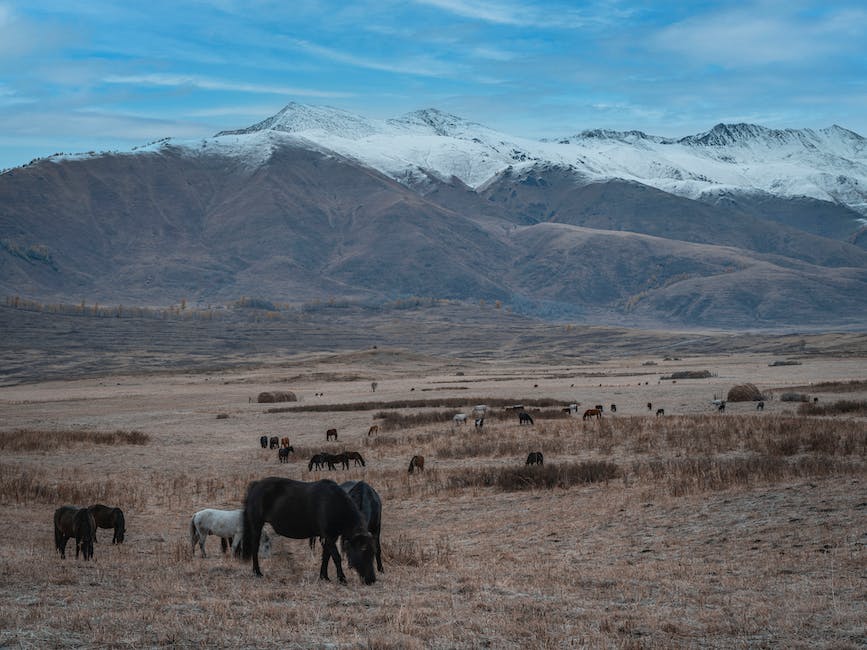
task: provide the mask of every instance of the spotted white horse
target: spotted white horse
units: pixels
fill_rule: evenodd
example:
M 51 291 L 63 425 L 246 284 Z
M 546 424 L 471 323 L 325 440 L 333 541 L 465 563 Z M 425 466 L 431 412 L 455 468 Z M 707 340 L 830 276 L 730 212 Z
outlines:
M 202 557 L 206 557 L 205 548 L 205 542 L 208 536 L 213 535 L 220 537 L 224 552 L 230 542 L 233 554 L 236 554 L 242 539 L 243 513 L 241 509 L 233 510 L 203 509 L 194 514 L 190 522 L 190 534 L 193 552 L 197 544 L 200 548 Z M 269 557 L 271 548 L 271 539 L 266 530 L 263 529 L 259 551 L 260 556 Z

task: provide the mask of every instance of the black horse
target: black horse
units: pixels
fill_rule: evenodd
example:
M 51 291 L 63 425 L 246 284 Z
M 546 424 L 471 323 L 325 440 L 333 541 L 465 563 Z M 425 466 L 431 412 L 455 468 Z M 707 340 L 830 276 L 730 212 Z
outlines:
M 363 467 L 365 466 L 365 462 L 362 456 L 359 452 L 352 451 L 348 452 L 345 452 L 347 459 L 354 461 L 353 466 L 358 466 L 359 464 Z
M 74 537 L 76 541 L 76 560 L 79 556 L 80 551 L 85 560 L 91 559 L 93 555 L 93 542 L 96 526 L 93 516 L 87 508 L 78 508 L 70 506 L 62 506 L 54 512 L 54 527 L 56 548 L 60 552 L 61 558 L 65 559 L 65 548 L 70 537 Z
M 260 437 L 260 444 L 263 449 L 267 449 L 269 444 L 269 441 L 268 436 L 264 435 Z
M 270 523 L 277 534 L 296 539 L 322 538 L 323 544 L 320 579 L 329 580 L 327 571 L 329 558 L 334 562 L 338 578 L 342 583 L 346 582 L 340 555 L 337 549 L 337 539 L 342 537 L 342 545 L 349 561 L 365 584 L 373 584 L 376 579 L 373 561 L 375 554 L 374 541 L 367 528 L 367 522 L 349 495 L 334 482 L 328 479 L 309 483 L 277 477 L 270 477 L 250 483 L 245 499 L 243 516 L 242 557 L 246 560 L 252 557 L 254 575 L 262 576 L 257 557 L 263 524 Z
M 377 568 L 381 574 L 384 570 L 382 565 L 380 537 L 382 517 L 382 505 L 380 497 L 374 488 L 363 481 L 354 480 L 345 482 L 339 485 L 352 499 L 367 522 L 367 528 L 373 538 Z M 311 550 L 316 542 L 315 538 L 310 538 L 310 544 Z
M 529 466 L 530 465 L 536 465 L 534 464 L 543 465 L 543 454 L 539 451 L 529 453 L 525 464 Z
M 319 453 L 312 456 L 308 464 L 308 470 L 311 471 L 315 468 L 320 471 L 326 464 L 325 453 Z
M 326 464 L 329 470 L 337 470 L 336 466 L 339 462 L 343 469 L 349 469 L 349 465 L 350 457 L 344 452 L 337 454 L 332 454 L 324 452 L 320 455 L 322 455 L 324 463 Z
M 277 436 L 273 436 L 269 438 L 269 446 L 271 450 L 279 448 L 279 439 Z
M 124 515 L 121 509 L 116 507 L 111 507 L 100 504 L 95 504 L 88 508 L 93 516 L 97 528 L 113 529 L 113 533 L 112 544 L 118 544 L 123 543 L 125 534 L 125 520 Z M 95 528 L 93 538 L 97 543 L 96 532 Z
M 523 424 L 526 423 L 530 424 L 534 424 L 533 418 L 530 415 L 530 414 L 524 411 L 520 411 L 518 414 L 519 420 L 519 424 Z

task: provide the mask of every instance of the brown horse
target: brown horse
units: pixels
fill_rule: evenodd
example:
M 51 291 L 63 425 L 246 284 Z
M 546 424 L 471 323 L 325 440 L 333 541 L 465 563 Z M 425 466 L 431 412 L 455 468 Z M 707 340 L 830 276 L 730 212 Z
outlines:
M 359 466 L 357 465 L 365 466 L 365 462 L 362 456 L 359 452 L 354 451 L 345 452 L 345 455 L 348 460 L 354 461 L 354 466 Z
M 420 471 L 424 471 L 424 466 L 425 460 L 423 455 L 414 455 L 410 461 L 409 466 L 408 473 L 412 474 L 416 469 Z
M 582 416 L 582 420 L 586 420 L 595 417 L 599 420 L 602 416 L 602 411 L 596 408 L 591 409 L 587 409 Z
M 285 448 L 290 446 L 290 442 L 289 438 L 284 436 L 280 440 L 280 446 Z
M 331 428 L 326 431 L 326 439 L 327 441 L 332 439 L 332 438 L 336 441 L 338 438 L 338 434 L 336 429 L 335 428 Z
M 367 435 L 369 436 L 373 434 L 375 434 L 379 432 L 379 425 L 375 424 L 371 426 L 370 427 Z
M 276 436 L 272 436 L 269 440 L 269 445 L 270 449 L 277 449 L 279 446 L 279 438 Z
M 65 548 L 70 537 L 74 537 L 76 541 L 76 560 L 81 552 L 85 560 L 91 559 L 93 555 L 93 541 L 96 524 L 93 516 L 88 508 L 78 508 L 70 506 L 62 506 L 55 511 L 54 516 L 55 544 L 62 558 L 65 559 Z
M 95 504 L 88 508 L 94 519 L 96 527 L 100 528 L 111 529 L 114 531 L 112 543 L 117 544 L 123 543 L 125 534 L 125 520 L 124 515 L 121 509 L 116 507 L 111 507 L 100 504 Z M 97 531 L 95 527 L 93 538 L 94 542 L 97 542 Z

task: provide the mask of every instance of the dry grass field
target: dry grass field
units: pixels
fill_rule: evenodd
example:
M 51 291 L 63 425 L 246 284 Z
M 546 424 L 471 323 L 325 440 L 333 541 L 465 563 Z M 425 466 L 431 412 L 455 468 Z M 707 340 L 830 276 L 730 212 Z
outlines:
M 837 415 L 804 415 L 778 395 L 794 389 L 824 403 L 867 400 L 867 368 L 863 357 L 810 356 L 799 365 L 773 367 L 777 356 L 748 353 L 668 359 L 644 356 L 561 366 L 513 362 L 464 362 L 388 350 L 287 358 L 278 365 L 188 374 L 121 375 L 0 386 L 0 647 L 463 648 L 713 648 L 800 647 L 857 648 L 867 646 L 867 416 L 856 410 Z M 198 509 L 240 507 L 248 481 L 272 475 L 303 479 L 365 479 L 383 497 L 383 575 L 367 587 L 349 570 L 349 585 L 318 580 L 319 560 L 304 541 L 278 538 L 258 580 L 249 565 L 220 555 L 216 538 L 208 541 L 209 557 L 192 556 L 188 520 Z M 54 548 L 52 518 L 56 506 L 98 503 L 121 507 L 127 515 L 126 542 L 112 547 L 110 531 L 101 530 L 93 561 L 60 558 Z M 485 402 L 525 402 L 536 423 L 520 426 L 516 414 L 491 406 L 483 428 L 452 425 L 450 415 Z M 315 451 L 360 450 L 368 465 L 346 471 L 308 472 L 307 461 Z M 719 414 L 711 402 L 745 381 L 757 385 L 768 397 L 763 413 L 750 403 L 731 403 Z M 288 436 L 297 451 L 289 464 L 278 464 L 277 452 L 258 447 L 260 435 Z M 269 390 L 292 390 L 300 399 L 271 412 L 254 397 Z M 541 399 L 582 404 L 577 415 L 564 414 L 558 406 L 529 406 Z M 660 376 L 704 369 L 711 377 L 660 382 Z M 597 403 L 606 406 L 602 421 L 582 421 L 581 412 Z M 408 459 L 419 452 L 428 460 L 423 473 L 407 474 Z M 543 451 L 545 466 L 524 468 L 528 451 Z M 338 442 L 324 440 L 331 426 L 339 431 Z M 366 436 L 373 423 L 381 423 L 379 434 Z

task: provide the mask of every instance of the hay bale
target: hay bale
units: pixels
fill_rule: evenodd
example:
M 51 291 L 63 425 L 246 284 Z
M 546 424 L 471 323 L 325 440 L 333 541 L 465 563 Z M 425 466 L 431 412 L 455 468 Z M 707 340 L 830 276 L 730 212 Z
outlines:
M 266 391 L 259 393 L 257 399 L 257 403 L 267 403 L 286 402 L 297 401 L 297 397 L 292 391 Z
M 727 401 L 733 402 L 756 401 L 761 401 L 765 399 L 762 394 L 756 386 L 750 383 L 733 386 L 729 391 L 727 397 Z

